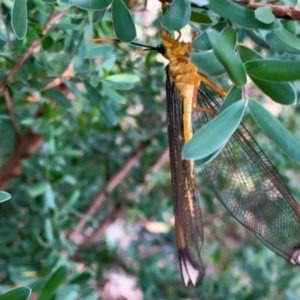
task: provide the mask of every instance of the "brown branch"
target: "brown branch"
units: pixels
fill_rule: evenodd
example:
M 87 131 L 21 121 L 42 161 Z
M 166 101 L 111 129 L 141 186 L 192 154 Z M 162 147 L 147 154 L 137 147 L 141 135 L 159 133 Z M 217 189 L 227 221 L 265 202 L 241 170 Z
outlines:
M 17 143 L 20 137 L 20 132 L 18 127 L 17 124 L 13 109 L 13 107 L 10 96 L 9 91 L 6 87 L 3 92 L 3 94 L 7 111 L 10 119 L 10 122 L 14 131 L 16 135 L 16 139 Z
M 22 57 L 17 60 L 12 68 L 5 77 L 0 84 L 0 94 L 2 94 L 8 82 L 15 74 L 28 58 L 35 52 L 39 50 L 40 45 L 40 41 L 39 39 L 35 39 L 31 45 L 27 50 L 22 56 Z M 57 22 L 59 18 L 60 18 L 64 15 L 67 10 L 63 10 L 57 13 L 56 13 L 51 17 L 49 19 L 46 23 L 44 27 L 43 32 L 44 35 L 50 30 L 53 23 Z
M 86 216 L 91 217 L 95 214 L 97 210 L 103 203 L 106 197 L 106 193 L 111 191 L 119 185 L 132 169 L 144 151 L 144 149 L 150 144 L 150 140 L 142 142 L 137 149 L 128 159 L 125 163 L 109 180 L 106 185 L 94 198 L 90 205 L 87 209 L 85 213 Z M 86 224 L 89 218 L 84 218 L 86 219 L 81 219 L 79 223 L 75 229 L 71 231 L 67 234 L 67 238 L 72 241 L 78 242 L 78 236 Z
M 34 133 L 29 129 L 25 134 L 21 136 L 18 143 L 15 148 L 11 154 L 7 159 L 0 169 L 0 190 L 5 190 L 8 186 L 8 180 L 19 175 L 23 168 L 22 159 L 29 157 L 33 153 L 42 145 L 43 141 L 43 135 Z
M 252 10 L 256 10 L 257 8 L 264 7 L 269 7 L 276 18 L 278 18 L 288 20 L 292 20 L 299 21 L 300 19 L 300 9 L 294 7 L 288 6 L 282 6 L 270 4 L 266 4 L 247 2 L 243 2 L 235 0 L 232 2 L 234 2 L 240 5 L 248 8 Z
M 279 19 L 292 20 L 299 21 L 300 19 L 300 9 L 294 7 L 288 6 L 282 6 L 270 4 L 264 4 L 238 0 L 233 0 L 231 1 L 237 4 L 248 8 L 252 10 L 254 10 L 260 7 L 269 7 L 272 11 L 275 17 Z M 194 3 L 191 3 L 191 6 L 204 9 L 208 10 L 207 6 L 200 6 Z M 166 4 L 170 4 L 173 0 L 159 0 L 161 3 Z

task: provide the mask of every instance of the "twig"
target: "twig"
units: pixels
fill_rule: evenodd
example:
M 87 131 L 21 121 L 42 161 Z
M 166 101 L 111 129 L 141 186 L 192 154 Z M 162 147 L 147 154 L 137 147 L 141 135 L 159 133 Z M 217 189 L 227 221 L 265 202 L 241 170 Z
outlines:
M 3 92 L 4 99 L 5 101 L 6 109 L 7 109 L 11 124 L 13 128 L 16 135 L 16 138 L 17 142 L 18 142 L 20 138 L 20 133 L 19 129 L 17 125 L 16 119 L 14 113 L 12 104 L 9 92 L 7 88 L 5 88 Z
M 17 60 L 12 68 L 0 84 L 0 94 L 2 94 L 7 84 L 7 83 L 14 75 L 24 63 L 32 54 L 38 50 L 40 46 L 40 42 L 39 39 L 35 39 L 31 45 L 19 60 Z M 66 13 L 67 9 L 54 14 L 53 16 L 49 18 L 44 27 L 43 32 L 44 36 L 51 28 L 52 24 L 56 22 Z
M 272 11 L 275 17 L 278 18 L 282 19 L 299 21 L 300 19 L 300 9 L 294 7 L 288 6 L 282 6 L 270 4 L 265 4 L 250 2 L 243 2 L 235 0 L 232 1 L 236 3 L 238 3 L 237 4 L 248 8 L 252 10 L 256 10 L 257 8 L 264 7 L 269 7 Z

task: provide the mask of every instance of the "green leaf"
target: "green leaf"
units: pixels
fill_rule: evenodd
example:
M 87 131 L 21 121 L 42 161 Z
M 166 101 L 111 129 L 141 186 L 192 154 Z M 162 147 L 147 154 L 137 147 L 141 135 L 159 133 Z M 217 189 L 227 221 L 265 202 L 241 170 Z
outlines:
M 277 146 L 280 149 L 287 155 L 298 163 L 300 163 L 300 142 L 281 124 L 278 120 L 256 101 L 250 100 L 249 104 L 249 108 L 251 113 L 255 121 L 261 129 Z
M 220 35 L 226 40 L 228 45 L 232 47 L 232 49 L 236 49 L 235 48 L 237 41 L 237 35 L 235 29 L 231 27 L 226 27 L 221 31 Z
M 179 30 L 185 26 L 186 25 L 187 25 L 191 15 L 191 6 L 189 1 L 187 0 L 173 0 L 168 9 L 163 16 L 162 19 L 161 23 L 163 27 L 169 31 L 174 31 Z
M 218 114 L 219 114 L 223 111 L 228 107 L 234 103 L 242 99 L 242 89 L 235 86 L 233 86 L 230 90 L 225 99 L 223 103 L 218 112 Z
M 15 0 L 14 3 L 12 11 L 12 27 L 18 39 L 22 40 L 26 36 L 27 30 L 27 22 L 28 24 L 27 17 L 27 4 L 26 0 Z
M 293 87 L 290 82 L 284 83 L 277 83 L 266 81 L 261 80 L 253 77 L 251 77 L 252 80 L 259 89 L 273 100 L 278 103 L 285 105 L 289 105 L 294 104 L 297 98 L 296 92 L 295 91 Z
M 266 24 L 270 24 L 274 22 L 275 18 L 270 7 L 264 6 L 266 7 L 261 7 L 257 8 L 254 12 L 255 16 L 255 18 L 261 22 Z
M 210 162 L 222 151 L 226 144 L 226 143 L 223 145 L 217 150 L 213 153 L 204 158 L 197 160 L 197 167 L 199 167 L 209 163 Z
M 197 53 L 192 53 L 190 57 L 192 63 L 196 65 L 200 73 L 207 76 L 212 77 L 216 77 L 226 73 L 225 69 L 215 56 L 212 50 L 209 51 Z
M 294 54 L 300 54 L 300 50 L 298 50 L 293 47 L 291 47 L 285 43 L 276 35 L 272 32 L 269 32 L 265 37 L 266 42 L 270 45 L 269 46 L 273 48 L 278 51 L 291 53 Z
M 296 100 L 296 95 L 295 91 L 293 87 L 290 83 L 275 83 L 268 81 L 261 80 L 250 76 L 255 85 L 265 94 L 275 101 L 275 102 L 287 105 L 293 104 Z M 242 61 L 245 62 L 253 60 L 262 60 L 263 62 L 263 57 L 259 54 L 251 49 L 248 48 L 242 45 L 239 45 L 239 51 Z
M 203 51 L 212 49 L 209 41 L 208 36 L 206 32 L 203 32 L 203 33 L 196 37 L 192 42 L 192 47 L 196 50 L 201 50 Z
M 37 299 L 38 300 L 47 300 L 51 298 L 55 293 L 56 291 L 66 278 L 67 276 L 67 272 L 68 270 L 66 266 L 61 266 L 54 272 L 46 282 L 44 286 Z
M 253 61 L 249 61 L 244 64 L 247 73 L 252 77 L 268 81 L 277 82 L 285 82 L 292 81 L 300 79 L 300 61 L 291 61 L 269 60 L 255 60 Z
M 222 65 L 235 85 L 239 87 L 244 85 L 246 82 L 246 74 L 243 66 L 240 60 L 235 54 L 228 41 L 224 37 L 214 30 L 210 30 L 208 33 L 208 36 L 213 49 L 215 55 Z
M 244 28 L 261 29 L 267 30 L 280 28 L 280 23 L 276 20 L 271 24 L 266 24 L 261 22 L 255 18 L 255 13 L 251 10 L 247 8 L 240 5 L 236 4 L 232 1 L 226 0 L 210 0 L 209 3 L 208 8 L 224 18 L 238 24 Z
M 284 28 L 283 27 L 277 30 L 274 30 L 274 34 L 284 43 L 292 48 L 296 49 L 300 51 L 300 39 L 295 35 L 291 33 Z
M 96 46 L 87 50 L 85 57 L 85 58 L 92 59 L 111 55 L 114 49 L 114 47 L 110 45 L 100 45 Z
M 51 183 L 46 183 L 46 186 L 44 194 L 44 209 L 47 214 L 49 210 L 55 210 L 57 208 L 56 206 L 54 193 L 51 185 L 49 184 Z
M 213 22 L 211 18 L 206 14 L 201 12 L 192 11 L 191 13 L 190 20 L 191 22 L 195 22 L 201 24 L 212 24 Z
M 253 60 L 263 59 L 263 58 L 260 54 L 253 50 L 243 45 L 238 45 L 238 49 L 241 59 L 243 63 Z
M 50 98 L 50 99 L 63 107 L 67 108 L 71 108 L 72 107 L 72 103 L 71 102 L 65 95 L 60 92 L 55 88 L 53 88 L 46 91 L 45 90 L 45 95 Z
M 127 74 L 123 73 L 125 74 L 112 75 L 105 78 L 108 81 L 118 82 L 127 83 L 136 83 L 140 81 L 140 78 L 138 76 L 130 74 Z
M 88 81 L 84 81 L 84 83 L 88 96 L 88 100 L 92 105 L 97 107 L 99 110 L 100 106 L 100 102 L 101 96 L 97 89 L 92 86 Z
M 100 0 L 102 1 L 96 0 L 69 0 L 69 3 L 82 9 L 89 10 L 102 10 L 106 8 L 111 4 L 112 0 Z
M 199 131 L 196 132 L 192 139 L 185 144 L 183 148 L 182 154 L 182 158 L 187 159 L 192 159 L 197 160 L 205 158 L 213 154 L 221 148 L 228 141 L 231 136 L 235 131 L 239 125 L 243 116 L 245 108 L 245 100 L 241 100 L 237 102 L 228 107 L 208 123 L 202 127 Z
M 0 300 L 26 300 L 30 297 L 31 293 L 31 289 L 27 287 L 20 287 L 15 289 L 14 289 L 5 293 L 1 295 L 0 296 Z
M 8 193 L 4 191 L 0 191 L 0 203 L 4 202 L 10 199 L 11 197 L 12 196 Z
M 130 42 L 134 40 L 136 36 L 136 29 L 130 13 L 127 7 L 122 0 L 113 0 L 112 7 L 112 15 L 115 31 L 118 38 L 122 41 L 126 42 Z
M 102 81 L 102 86 L 105 93 L 113 100 L 119 103 L 124 104 L 126 103 L 126 99 L 109 86 L 106 82 Z

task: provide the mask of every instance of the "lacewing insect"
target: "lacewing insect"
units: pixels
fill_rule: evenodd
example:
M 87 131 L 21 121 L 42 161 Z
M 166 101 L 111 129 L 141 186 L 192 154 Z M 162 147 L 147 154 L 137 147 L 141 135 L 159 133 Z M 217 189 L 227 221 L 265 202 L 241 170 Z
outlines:
M 191 284 L 195 286 L 204 278 L 205 268 L 201 258 L 201 250 L 203 243 L 203 231 L 198 191 L 195 181 L 197 168 L 201 167 L 217 197 L 236 220 L 255 234 L 265 245 L 292 265 L 300 265 L 300 208 L 290 191 L 270 161 L 242 123 L 217 157 L 205 165 L 198 161 L 182 159 L 181 152 L 184 144 L 192 138 L 194 132 L 213 118 L 220 108 L 224 92 L 199 73 L 197 67 L 191 63 L 188 54 L 193 51 L 191 44 L 179 42 L 180 36 L 174 40 L 165 30 L 161 28 L 160 33 L 162 44 L 156 47 L 150 47 L 135 43 L 132 44 L 147 47 L 143 50 L 156 50 L 168 59 L 166 88 L 167 96 L 167 112 L 172 188 L 174 207 L 176 237 L 181 273 L 185 286 Z M 215 98 L 214 93 L 220 94 Z

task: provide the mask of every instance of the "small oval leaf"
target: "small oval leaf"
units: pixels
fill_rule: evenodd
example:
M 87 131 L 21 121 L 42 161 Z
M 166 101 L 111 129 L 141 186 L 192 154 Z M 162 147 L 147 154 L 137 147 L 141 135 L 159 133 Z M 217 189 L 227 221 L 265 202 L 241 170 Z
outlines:
M 249 107 L 251 114 L 255 121 L 261 129 L 277 146 L 282 151 L 288 156 L 292 159 L 299 163 L 300 163 L 300 143 L 280 122 L 262 106 L 257 102 L 253 100 L 250 100 Z
M 89 10 L 101 10 L 105 9 L 111 4 L 112 0 L 100 0 L 102 1 L 96 0 L 69 0 L 69 3 L 82 9 Z
M 67 276 L 67 272 L 68 270 L 66 266 L 61 266 L 53 273 L 52 273 L 50 277 L 46 282 L 44 286 L 37 299 L 38 300 L 47 300 L 51 298 L 55 293 L 56 291 L 66 278 Z
M 246 74 L 243 66 L 239 58 L 235 54 L 228 41 L 222 36 L 217 32 L 213 30 L 208 31 L 208 36 L 213 49 L 215 55 L 227 72 L 230 78 L 235 84 L 235 85 L 239 87 L 243 86 L 246 82 Z
M 278 103 L 285 105 L 289 105 L 294 104 L 297 98 L 296 92 L 295 91 L 293 87 L 290 82 L 284 83 L 277 83 L 266 81 L 261 80 L 256 78 L 250 77 L 254 83 L 262 92 L 268 96 L 273 100 Z
M 5 293 L 1 295 L 0 296 L 0 300 L 26 300 L 30 297 L 31 293 L 32 290 L 30 288 L 26 287 L 21 287 L 14 289 Z
M 266 24 L 270 24 L 274 22 L 275 18 L 272 12 L 271 8 L 270 8 L 266 6 L 265 7 L 261 7 L 257 8 L 254 12 L 255 16 L 255 18 L 261 22 Z
M 195 160 L 202 159 L 214 154 L 217 151 L 228 141 L 231 136 L 235 131 L 239 125 L 243 116 L 245 109 L 245 100 L 241 100 L 236 102 L 227 108 L 199 130 L 195 134 L 192 139 L 185 144 L 182 151 L 182 158 L 187 159 L 191 159 Z
M 191 5 L 189 0 L 173 0 L 165 14 L 163 15 L 162 20 L 162 26 L 166 29 L 170 31 L 174 31 L 179 30 L 185 26 L 188 22 L 190 18 L 191 14 Z
M 130 13 L 127 7 L 122 0 L 113 0 L 112 7 L 112 17 L 114 25 L 116 36 L 117 34 L 118 39 L 124 42 L 130 42 L 134 40 L 136 36 L 136 29 Z
M 118 82 L 127 83 L 136 83 L 140 81 L 140 79 L 139 77 L 135 75 L 129 74 L 123 73 L 125 74 L 112 75 L 105 78 L 108 81 Z
M 277 82 L 285 82 L 292 81 L 300 79 L 300 61 L 291 61 L 269 60 L 255 60 L 253 61 L 249 61 L 244 64 L 247 73 L 252 77 L 268 81 Z
M 114 101 L 125 105 L 126 101 L 124 97 L 118 93 L 107 84 L 106 82 L 102 81 L 102 85 L 103 89 L 108 96 Z
M 220 62 L 217 59 L 212 50 L 207 51 L 198 53 L 192 53 L 190 57 L 192 63 L 196 65 L 200 73 L 207 76 L 212 77 L 220 76 L 226 72 L 224 68 Z
M 263 29 L 267 30 L 280 28 L 280 23 L 276 20 L 271 24 L 266 24 L 256 19 L 253 11 L 247 8 L 240 5 L 236 4 L 232 1 L 226 0 L 210 0 L 209 3 L 208 8 L 212 10 L 219 15 L 226 19 L 238 24 L 243 27 L 246 28 L 259 29 Z
M 225 99 L 224 100 L 224 101 L 218 112 L 219 115 L 222 111 L 223 111 L 228 107 L 234 103 L 242 99 L 242 89 L 235 86 L 233 86 L 230 90 Z
M 0 191 L 0 203 L 4 202 L 10 199 L 11 197 L 12 196 L 8 193 L 4 191 Z
M 26 36 L 27 30 L 27 25 L 28 21 L 27 20 L 27 4 L 26 0 L 15 0 L 14 3 L 12 11 L 12 27 L 18 39 L 22 39 Z

